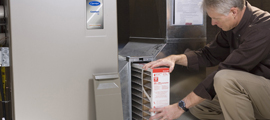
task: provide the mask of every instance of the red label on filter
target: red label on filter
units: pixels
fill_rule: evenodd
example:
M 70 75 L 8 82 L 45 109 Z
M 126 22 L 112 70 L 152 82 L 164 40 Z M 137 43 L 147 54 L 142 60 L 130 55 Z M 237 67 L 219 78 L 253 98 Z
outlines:
M 169 72 L 169 68 L 154 68 L 153 71 L 153 73 L 164 72 Z
M 151 107 L 154 108 L 161 108 L 169 105 L 170 99 L 170 81 L 169 68 L 156 68 L 152 69 L 152 81 L 154 81 L 150 84 L 152 84 L 151 97 Z M 152 116 L 156 114 L 156 112 L 152 112 L 151 115 Z

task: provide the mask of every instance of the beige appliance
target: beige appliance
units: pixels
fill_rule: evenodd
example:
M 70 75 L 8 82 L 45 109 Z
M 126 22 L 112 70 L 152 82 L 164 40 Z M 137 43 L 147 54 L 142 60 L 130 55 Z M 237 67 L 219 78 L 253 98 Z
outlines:
M 11 74 L 12 112 L 12 120 L 97 120 L 96 114 L 101 114 L 96 110 L 94 86 L 93 78 L 93 74 L 114 73 L 118 73 L 118 67 L 117 28 L 116 0 L 5 0 L 6 20 L 8 25 L 7 32 L 9 38 L 11 58 Z

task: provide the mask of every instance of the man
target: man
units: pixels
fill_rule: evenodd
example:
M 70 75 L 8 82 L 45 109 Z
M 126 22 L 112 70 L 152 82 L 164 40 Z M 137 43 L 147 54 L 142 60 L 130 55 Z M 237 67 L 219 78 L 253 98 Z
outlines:
M 188 95 L 179 102 L 162 108 L 154 108 L 149 111 L 158 113 L 150 118 L 150 120 L 159 118 L 163 120 L 170 120 L 178 118 L 186 111 L 190 110 L 193 115 L 200 119 L 215 119 L 238 120 L 270 119 L 270 36 L 270 15 L 269 13 L 252 6 L 244 0 L 203 0 L 202 6 L 212 20 L 212 25 L 216 25 L 222 29 L 217 35 L 216 39 L 212 43 L 197 51 L 187 51 L 183 54 L 177 55 L 173 55 L 149 63 L 144 66 L 144 69 L 157 67 L 160 66 L 169 66 L 171 72 L 176 64 L 186 66 L 190 69 L 199 69 L 199 67 L 208 67 L 218 65 L 218 70 L 212 73 L 203 81 Z

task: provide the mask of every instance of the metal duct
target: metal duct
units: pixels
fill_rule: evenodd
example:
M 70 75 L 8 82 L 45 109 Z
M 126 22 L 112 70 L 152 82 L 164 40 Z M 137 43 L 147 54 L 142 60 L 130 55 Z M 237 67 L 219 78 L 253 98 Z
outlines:
M 159 59 L 174 54 L 182 54 L 188 48 L 192 50 L 196 50 L 205 46 L 206 40 L 206 15 L 203 15 L 203 25 L 173 25 L 174 12 L 175 0 L 130 0 L 130 37 L 129 41 L 123 49 L 119 53 L 119 71 L 121 83 L 122 91 L 124 118 L 124 120 L 131 120 L 133 115 L 132 112 L 131 88 L 132 84 L 131 80 L 132 72 L 131 66 L 133 62 L 147 62 Z M 171 82 L 170 99 L 170 103 L 172 104 L 179 101 L 189 93 L 202 81 L 205 76 L 205 68 L 203 68 L 199 71 L 190 71 L 185 67 L 178 65 L 176 65 L 173 72 L 170 75 Z M 192 120 L 197 119 L 188 112 L 182 115 L 179 119 Z

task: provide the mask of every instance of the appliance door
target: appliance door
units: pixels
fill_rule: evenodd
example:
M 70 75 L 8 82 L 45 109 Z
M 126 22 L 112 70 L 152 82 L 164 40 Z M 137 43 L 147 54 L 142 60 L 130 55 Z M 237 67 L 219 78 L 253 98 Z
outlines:
M 13 103 L 13 116 L 15 120 L 96 120 L 95 112 L 93 79 L 92 74 L 101 73 L 118 73 L 117 27 L 116 14 L 116 0 L 95 0 L 100 2 L 100 11 L 99 15 L 103 15 L 103 24 L 101 29 L 92 29 L 87 27 L 89 18 L 87 20 L 87 7 L 91 1 L 83 0 L 10 0 L 11 48 L 12 55 Z M 91 12 L 94 18 L 97 16 L 99 10 L 97 9 Z M 98 2 L 92 2 L 91 5 L 98 5 Z

